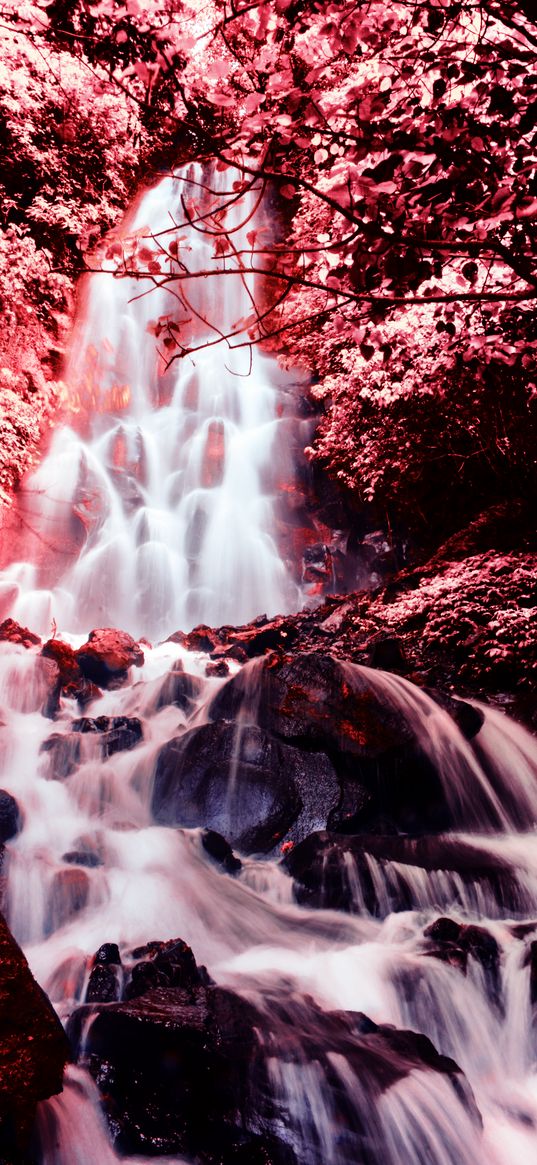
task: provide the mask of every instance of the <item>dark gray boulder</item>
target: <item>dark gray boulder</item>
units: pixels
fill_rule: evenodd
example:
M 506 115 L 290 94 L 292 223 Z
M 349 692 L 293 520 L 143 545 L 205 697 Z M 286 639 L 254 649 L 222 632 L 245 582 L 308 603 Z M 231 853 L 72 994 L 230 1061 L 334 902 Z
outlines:
M 232 846 L 249 853 L 271 851 L 299 817 L 302 805 L 295 778 L 302 760 L 297 751 L 273 739 L 260 729 L 250 726 L 243 729 L 227 724 L 217 723 L 200 726 L 164 745 L 158 754 L 152 798 L 152 814 L 159 824 L 188 827 L 203 826 L 224 835 Z

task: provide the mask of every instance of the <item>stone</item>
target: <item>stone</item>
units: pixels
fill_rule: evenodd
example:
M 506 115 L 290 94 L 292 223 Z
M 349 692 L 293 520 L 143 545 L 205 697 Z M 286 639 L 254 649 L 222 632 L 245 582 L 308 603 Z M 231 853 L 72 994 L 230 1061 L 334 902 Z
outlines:
M 51 639 L 44 644 L 41 653 L 43 657 L 52 661 L 58 669 L 58 681 L 54 690 L 50 696 L 48 707 L 44 714 L 53 720 L 59 709 L 59 698 L 62 693 L 68 697 L 76 699 L 82 708 L 101 695 L 100 689 L 83 675 L 73 648 L 69 644 L 57 639 Z
M 57 665 L 62 688 L 72 683 L 76 683 L 82 679 L 82 675 L 74 649 L 69 644 L 57 639 L 50 639 L 42 647 L 41 655 L 46 658 L 52 659 Z
M 239 731 L 234 726 L 218 723 L 202 725 L 165 744 L 158 754 L 152 798 L 152 813 L 158 824 L 188 827 L 204 826 L 226 836 L 232 846 L 243 852 L 270 852 L 300 814 L 301 803 L 293 776 L 296 763 L 295 750 L 271 738 L 258 728 L 249 727 Z
M 212 677 L 223 678 L 229 676 L 229 666 L 225 659 L 221 659 L 217 661 L 209 662 L 206 666 L 205 671 L 206 677 Z
M 201 838 L 203 849 L 226 873 L 234 875 L 238 873 L 242 868 L 242 863 L 238 857 L 234 854 L 229 842 L 220 834 L 213 830 L 204 829 Z
M 34 979 L 23 954 L 0 915 L 0 1160 L 11 1162 L 26 1161 L 25 1152 L 34 1119 L 37 1102 L 61 1092 L 64 1067 L 69 1055 L 69 1047 L 60 1022 L 46 996 Z
M 318 652 L 307 652 L 278 661 L 270 657 L 252 683 L 249 670 L 244 669 L 224 685 L 211 702 L 209 713 L 212 719 L 236 720 L 240 714 L 255 716 L 260 727 L 289 742 L 310 748 L 317 747 L 332 756 L 374 758 L 408 738 L 408 734 L 390 709 L 383 706 L 365 682 L 355 676 L 352 685 L 343 663 L 329 655 Z
M 232 658 L 236 658 L 242 661 L 260 656 L 272 650 L 289 650 L 298 637 L 298 632 L 291 619 L 287 617 L 279 616 L 269 621 L 264 615 L 241 628 L 220 629 L 220 633 L 225 639 L 224 645 L 213 652 L 213 657 L 222 652 Z M 237 649 L 241 649 L 245 656 L 241 658 L 229 653 Z
M 385 917 L 387 913 L 416 909 L 419 904 L 419 889 L 421 882 L 418 876 L 418 901 L 413 893 L 411 872 L 413 867 L 418 871 L 453 873 L 465 885 L 478 888 L 490 900 L 496 902 L 503 913 L 515 915 L 525 908 L 524 892 L 511 865 L 495 855 L 456 838 L 359 835 L 349 836 L 321 831 L 311 835 L 285 853 L 282 864 L 295 881 L 295 898 L 299 903 L 312 907 L 356 911 L 358 894 L 361 908 L 376 917 Z M 447 920 L 447 935 L 453 933 L 454 938 L 442 938 L 443 920 L 438 920 L 438 931 L 430 936 L 437 942 L 459 942 L 458 933 L 451 929 L 453 920 Z M 371 858 L 379 867 L 378 881 L 371 867 Z M 382 878 L 382 870 L 389 865 L 390 880 Z M 474 949 L 479 945 L 476 937 Z
M 128 633 L 111 628 L 103 628 L 90 631 L 87 642 L 74 653 L 82 674 L 90 681 L 103 688 L 118 688 L 127 681 L 129 669 L 134 666 L 139 667 L 144 664 L 144 654 L 142 648 Z
M 191 991 L 200 986 L 205 986 L 211 981 L 204 967 L 198 967 L 191 949 L 182 939 L 176 939 L 166 942 L 153 942 L 131 953 L 139 960 L 132 966 L 129 980 L 126 985 L 125 996 L 128 999 L 136 998 L 157 987 L 180 989 L 184 991 Z
M 175 705 L 188 714 L 192 711 L 203 687 L 203 682 L 197 677 L 185 672 L 181 661 L 176 661 L 161 683 L 156 702 L 156 710 L 169 705 Z
M 75 720 L 71 725 L 73 733 L 99 733 L 101 737 L 101 752 L 104 759 L 120 751 L 130 750 L 143 740 L 143 724 L 138 718 L 122 716 L 114 717 L 101 716 L 94 719 L 86 717 Z
M 187 651 L 194 651 L 204 653 L 209 653 L 215 649 L 219 642 L 217 632 L 206 625 L 202 624 L 197 626 L 189 633 L 178 631 L 169 636 L 166 642 L 172 642 L 177 643 L 184 647 Z
M 121 990 L 116 967 L 98 963 L 91 969 L 85 999 L 86 1003 L 110 1003 L 115 1002 L 120 998 Z
M 307 584 L 321 585 L 323 591 L 329 588 L 333 581 L 334 574 L 333 559 L 330 547 L 323 543 L 317 543 L 307 547 L 304 551 L 302 569 L 302 581 Z
M 0 789 L 0 843 L 7 842 L 16 836 L 22 828 L 22 815 L 17 802 L 14 796 L 5 790 Z
M 60 869 L 54 876 L 50 892 L 46 929 L 47 933 L 51 933 L 61 927 L 86 906 L 88 901 L 90 884 L 87 874 L 83 868 L 73 866 L 68 868 Z
M 52 733 L 41 745 L 40 752 L 48 754 L 50 763 L 48 776 L 58 780 L 66 778 L 74 771 L 80 760 L 81 743 L 78 735 L 74 733 Z
M 121 958 L 118 945 L 115 943 L 103 943 L 94 956 L 94 962 L 109 965 L 121 965 Z
M 88 868 L 96 868 L 103 865 L 103 859 L 97 854 L 90 851 L 74 850 L 66 852 L 62 856 L 62 861 L 68 864 L 77 865 Z
M 469 955 L 480 964 L 489 989 L 489 994 L 494 1002 L 499 1003 L 501 994 L 501 984 L 500 965 L 501 953 L 497 940 L 485 927 L 460 923 L 448 917 L 440 917 L 426 927 L 423 933 L 426 940 L 433 944 L 427 953 L 457 966 L 466 974 Z
M 69 1026 L 75 1045 L 83 1038 L 85 1059 L 101 1092 L 116 1150 L 124 1154 L 183 1154 L 203 1165 L 300 1165 L 323 1165 L 326 1159 L 312 1123 L 295 1109 L 293 1074 L 324 1091 L 329 1109 L 338 1113 L 338 1144 L 345 1147 L 345 1160 L 381 1165 L 390 1158 L 381 1125 L 372 1135 L 370 1115 L 382 1095 L 410 1073 L 433 1074 L 446 1080 L 458 1121 L 466 1118 L 468 1136 L 480 1128 L 480 1119 L 471 1090 L 455 1062 L 437 1051 L 426 1035 L 375 1023 L 363 1014 L 320 1010 L 311 999 L 273 993 L 269 1015 L 247 1000 L 208 981 L 187 955 L 189 983 L 157 987 L 158 976 L 147 977 L 144 991 L 125 1001 L 92 1008 L 92 1023 L 87 1025 L 88 1008 L 79 1008 Z M 162 954 L 154 949 L 180 947 L 180 964 L 186 945 L 177 940 L 171 944 L 148 943 L 146 950 L 155 966 Z M 351 1086 L 342 1094 L 343 1078 Z
M 0 641 L 5 641 L 21 645 L 27 648 L 41 644 L 41 638 L 32 632 L 27 628 L 23 627 L 11 618 L 7 618 L 0 623 Z

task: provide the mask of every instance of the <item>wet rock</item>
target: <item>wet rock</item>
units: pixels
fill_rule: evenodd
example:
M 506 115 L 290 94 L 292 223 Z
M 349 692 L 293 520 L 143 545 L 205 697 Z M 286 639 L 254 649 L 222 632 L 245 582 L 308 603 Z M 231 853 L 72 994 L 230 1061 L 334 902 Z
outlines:
M 0 843 L 6 842 L 17 836 L 22 827 L 22 816 L 17 802 L 13 795 L 5 790 L 0 789 Z
M 49 775 L 55 779 L 60 780 L 70 776 L 80 761 L 81 745 L 79 736 L 73 733 L 62 734 L 53 732 L 41 745 L 40 752 L 49 755 L 50 764 Z
M 340 813 L 331 820 L 317 823 L 348 830 L 386 831 L 386 825 L 411 832 L 424 828 L 445 829 L 453 823 L 438 772 L 419 746 L 409 720 L 387 695 L 376 689 L 365 669 L 349 668 L 341 661 L 319 652 L 311 652 L 281 660 L 273 656 L 260 664 L 252 664 L 227 682 L 216 694 L 209 708 L 209 717 L 257 724 L 265 731 L 305 750 L 320 750 L 330 758 L 341 787 Z
M 205 829 L 202 834 L 202 844 L 203 848 L 208 855 L 229 874 L 237 874 L 242 868 L 242 863 L 238 857 L 234 854 L 231 847 L 225 838 L 214 830 Z
M 64 1067 L 69 1053 L 68 1045 L 61 1025 L 47 998 L 32 976 L 25 958 L 0 915 L 0 1158 L 8 1162 L 25 1161 L 25 1148 L 34 1117 L 37 1102 L 61 1091 Z
M 90 632 L 87 643 L 77 650 L 75 655 L 82 674 L 91 682 L 105 688 L 118 688 L 127 681 L 129 669 L 134 666 L 139 667 L 144 664 L 144 653 L 140 646 L 128 633 L 110 628 L 100 628 Z
M 329 827 L 355 832 L 444 832 L 457 827 L 486 823 L 497 826 L 496 811 L 471 772 L 467 748 L 447 718 L 436 716 L 439 739 L 427 732 L 427 720 L 435 715 L 435 701 L 401 676 L 379 673 L 316 650 L 253 661 L 220 687 L 209 706 L 209 718 L 254 724 L 278 738 L 306 750 L 320 750 L 329 757 L 341 786 L 341 811 L 328 822 Z M 483 713 L 470 704 L 447 696 L 441 701 L 467 740 L 477 735 L 483 722 Z M 460 806 L 450 792 L 448 780 L 461 786 Z
M 205 673 L 207 677 L 212 677 L 223 678 L 229 676 L 229 666 L 225 659 L 220 659 L 220 660 L 208 663 L 205 669 Z
M 101 695 L 100 689 L 83 675 L 73 648 L 68 644 L 56 639 L 45 642 L 40 655 L 56 664 L 58 675 L 56 686 L 50 694 L 48 705 L 44 712 L 49 718 L 54 719 L 59 709 L 59 699 L 61 694 L 77 700 L 82 708 Z
M 68 864 L 77 865 L 88 868 L 96 868 L 103 865 L 103 859 L 97 853 L 90 851 L 74 850 L 66 852 L 62 856 L 62 861 Z
M 448 712 L 455 722 L 465 739 L 472 740 L 477 736 L 485 721 L 485 715 L 481 708 L 476 707 L 467 701 L 459 699 L 437 689 L 429 691 L 430 696 L 443 708 Z
M 362 684 L 357 676 L 352 686 L 344 665 L 339 660 L 319 652 L 309 652 L 279 661 L 272 658 L 258 671 L 250 673 L 245 669 L 226 683 L 214 697 L 209 710 L 212 719 L 236 720 L 241 712 L 247 719 L 250 714 L 261 727 L 287 741 L 311 748 L 318 747 L 337 758 L 354 757 L 375 758 L 409 736 L 390 709 L 382 706 L 364 679 Z
M 232 658 L 239 658 L 229 653 L 238 647 L 243 650 L 245 658 L 252 659 L 273 650 L 288 650 L 297 639 L 298 633 L 291 619 L 280 616 L 269 621 L 266 617 L 259 618 L 244 627 L 227 631 L 221 629 L 220 634 L 225 635 L 226 642 L 224 647 L 216 650 L 213 655 L 219 651 L 224 651 Z
M 448 917 L 439 917 L 432 923 L 426 927 L 423 933 L 425 937 L 439 943 L 458 943 L 462 929 L 462 924 Z
M 96 953 L 94 959 L 95 963 L 100 963 L 106 965 L 112 964 L 117 965 L 121 965 L 121 958 L 118 945 L 115 943 L 103 943 Z
M 87 1003 L 109 1003 L 118 1001 L 122 995 L 121 958 L 117 944 L 111 943 L 104 943 L 94 955 L 93 965 L 90 974 L 85 998 Z
M 156 710 L 169 705 L 175 705 L 188 714 L 192 711 L 203 687 L 202 681 L 197 677 L 185 672 L 181 661 L 176 661 L 162 682 L 157 699 Z
M 69 776 L 81 761 L 92 758 L 105 760 L 118 752 L 134 748 L 143 738 L 143 727 L 140 719 L 127 717 L 109 717 L 104 716 L 94 719 L 85 717 L 72 722 L 72 731 L 66 734 L 54 733 L 43 742 L 40 751 L 50 755 L 50 774 L 56 779 L 63 779 Z M 89 735 L 93 742 L 90 755 L 80 738 Z
M 121 989 L 116 968 L 107 965 L 97 964 L 91 969 L 85 999 L 86 1003 L 110 1003 L 118 1001 L 121 995 Z
M 380 1165 L 391 1159 L 381 1126 L 372 1132 L 370 1115 L 382 1094 L 411 1072 L 434 1073 L 453 1089 L 453 1103 L 460 1119 L 467 1117 L 469 1136 L 480 1124 L 472 1093 L 454 1061 L 439 1054 L 425 1035 L 376 1024 L 362 1014 L 320 1011 L 311 1000 L 274 992 L 269 1001 L 269 1012 L 262 1012 L 246 999 L 213 984 L 192 982 L 188 987 L 153 987 L 140 996 L 99 1009 L 88 1030 L 85 1026 L 86 1009 L 79 1009 L 70 1026 L 75 1041 L 84 1030 L 89 1066 L 103 1097 L 116 1149 L 124 1153 L 185 1154 L 205 1165 L 231 1165 L 236 1162 L 282 1165 L 307 1161 L 309 1165 L 325 1165 L 324 1151 L 317 1134 L 315 1103 L 326 1100 L 327 1111 L 338 1113 L 338 1144 L 345 1147 L 346 1159 Z M 296 1080 L 306 1080 L 312 1096 L 312 1110 L 295 1108 Z
M 153 942 L 132 952 L 133 957 L 138 959 L 131 970 L 130 977 L 125 990 L 125 998 L 130 999 L 137 998 L 156 988 L 172 988 L 190 992 L 201 986 L 206 986 L 211 981 L 204 967 L 198 967 L 190 947 L 179 938 L 165 942 Z
M 89 894 L 90 885 L 88 876 L 84 869 L 73 866 L 69 868 L 60 870 L 56 873 L 52 882 L 49 898 L 46 930 L 49 934 L 62 926 L 87 905 Z
M 213 629 L 203 624 L 196 627 L 189 633 L 178 631 L 169 636 L 167 642 L 174 642 L 179 644 L 189 651 L 195 651 L 203 653 L 208 653 L 214 650 L 217 646 L 219 642 L 217 632 Z
M 252 1018 L 257 1015 L 247 1002 L 217 988 L 196 987 L 192 991 L 158 988 L 128 1001 L 109 1005 L 98 1013 L 91 1026 L 88 1044 L 89 1066 L 104 1099 L 116 1148 L 123 1153 L 188 1153 L 204 1162 L 228 1160 L 237 1143 L 247 1143 L 259 1134 L 259 1126 L 249 1129 L 255 1120 L 248 1110 L 249 1078 L 257 1076 L 258 1047 Z
M 101 745 L 103 760 L 117 752 L 134 748 L 143 738 L 143 728 L 142 723 L 138 718 L 122 716 L 114 717 L 101 716 L 94 719 L 86 717 L 73 721 L 71 728 L 74 733 L 101 733 Z
M 295 880 L 295 897 L 299 903 L 314 907 L 339 909 L 349 911 L 361 910 L 382 918 L 390 913 L 434 905 L 444 898 L 459 905 L 461 894 L 467 893 L 470 902 L 480 903 L 485 895 L 490 911 L 501 917 L 524 914 L 528 907 L 527 897 L 512 867 L 495 855 L 454 838 L 443 837 L 413 838 L 398 836 L 345 836 L 318 831 L 287 852 L 282 863 Z M 442 930 L 439 922 L 438 942 L 442 941 Z
M 0 641 L 5 641 L 21 645 L 27 648 L 33 646 L 39 645 L 41 641 L 40 637 L 33 633 L 27 628 L 23 627 L 11 618 L 7 618 L 0 623 Z
M 232 845 L 245 852 L 270 852 L 298 817 L 301 805 L 294 778 L 300 758 L 296 751 L 272 739 L 258 728 L 250 727 L 237 731 L 234 726 L 219 723 L 200 726 L 164 745 L 158 754 L 152 799 L 152 814 L 159 824 L 189 827 L 205 826 L 227 836 Z
M 469 956 L 473 957 L 480 965 L 488 983 L 491 995 L 498 1003 L 500 996 L 500 948 L 495 938 L 485 927 L 460 923 L 448 917 L 440 917 L 423 930 L 424 938 L 434 945 L 429 947 L 428 954 L 456 965 L 466 974 Z

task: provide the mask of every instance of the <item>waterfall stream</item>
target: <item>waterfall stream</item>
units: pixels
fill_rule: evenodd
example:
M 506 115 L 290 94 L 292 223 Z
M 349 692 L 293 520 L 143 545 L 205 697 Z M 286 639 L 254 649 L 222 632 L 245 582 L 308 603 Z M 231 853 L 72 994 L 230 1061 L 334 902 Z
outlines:
M 236 202 L 228 172 L 209 171 L 196 164 L 176 177 L 166 178 L 143 198 L 129 228 L 129 238 L 147 239 L 146 249 L 176 244 L 194 277 L 187 285 L 167 281 L 155 289 L 151 278 L 116 278 L 105 272 L 90 278 L 84 314 L 75 333 L 66 383 L 87 421 L 82 434 L 70 425 L 57 428 L 48 454 L 21 494 L 22 519 L 28 532 L 24 560 L 6 568 L 2 585 L 14 618 L 46 636 L 53 622 L 71 632 L 102 624 L 121 626 L 135 635 L 156 638 L 199 624 L 241 624 L 264 612 L 269 615 L 295 610 L 300 606 L 299 586 L 276 544 L 278 488 L 293 483 L 294 459 L 290 390 L 293 378 L 282 373 L 275 361 L 255 348 L 209 345 L 251 314 L 256 298 L 256 275 L 224 275 L 231 262 L 214 254 L 214 224 L 179 230 L 186 202 L 197 207 L 201 219 L 211 211 L 225 227 L 238 254 L 252 251 L 247 238 L 259 195 L 254 190 Z M 200 350 L 166 367 L 165 334 L 159 345 L 154 333 L 160 319 L 172 320 Z M 165 275 L 180 274 L 179 261 L 161 259 Z M 249 339 L 244 331 L 231 345 Z M 189 310 L 177 297 L 188 297 Z
M 405 746 L 433 767 L 453 825 L 439 836 L 433 823 L 414 844 L 402 834 L 368 840 L 363 853 L 343 844 L 344 913 L 320 900 L 302 905 L 277 836 L 263 854 L 243 854 L 241 868 L 227 873 L 207 854 L 202 826 L 156 825 L 153 802 L 159 755 L 166 744 L 208 729 L 229 680 L 206 675 L 206 657 L 169 641 L 145 649 L 145 664 L 130 671 L 127 684 L 95 696 L 83 716 L 137 719 L 141 738 L 106 753 L 98 731 L 84 731 L 76 701 L 63 696 L 54 722 L 45 715 L 40 648 L 0 643 L 0 785 L 18 800 L 24 827 L 7 845 L 6 918 L 38 979 L 64 1021 L 86 1000 L 94 953 L 105 943 L 118 944 L 125 976 L 145 943 L 182 938 L 217 985 L 236 993 L 266 1021 L 266 1075 L 279 1116 L 274 1126 L 301 1165 L 531 1165 L 537 1158 L 537 1048 L 532 1006 L 532 937 L 537 935 L 537 746 L 528 733 L 495 711 L 483 709 L 484 724 L 471 740 L 424 692 L 398 677 L 345 664 L 345 688 L 405 727 Z M 82 425 L 58 428 L 45 460 L 22 492 L 29 557 L 5 567 L 0 588 L 10 615 L 47 639 L 54 621 L 64 641 L 77 648 L 93 627 L 114 626 L 154 640 L 203 622 L 213 626 L 299 609 L 301 583 L 279 549 L 278 484 L 292 479 L 296 428 L 290 403 L 292 382 L 271 357 L 244 349 L 206 348 L 159 371 L 150 323 L 176 309 L 169 289 L 140 296 L 140 280 L 92 276 L 68 374 L 72 390 L 92 395 L 93 410 Z M 80 1042 L 81 1063 L 67 1070 L 63 1094 L 39 1105 L 40 1165 L 111 1165 L 121 1159 L 112 1144 L 83 1052 L 93 1023 L 90 1007 Z M 193 167 L 176 178 L 166 178 L 141 201 L 128 230 L 159 237 L 184 216 L 183 201 L 208 184 L 207 171 Z M 202 339 L 201 316 L 225 331 L 249 314 L 254 277 L 198 280 L 191 304 Z M 384 1063 L 380 1034 L 367 1035 L 369 1022 L 422 1033 L 465 1074 L 459 1081 L 395 1052 Z M 263 661 L 230 671 L 243 677 L 243 706 L 237 721 L 236 756 L 240 758 L 244 733 L 265 731 L 256 702 Z M 207 237 L 191 228 L 183 247 L 197 272 L 223 264 Z M 229 208 L 227 225 L 245 251 L 256 193 Z M 427 937 L 439 915 L 448 915 L 463 936 L 461 945 Z M 169 698 L 169 678 L 191 676 L 189 700 Z M 210 171 L 211 199 L 227 197 L 229 174 Z M 362 1055 L 368 1037 L 384 1074 L 380 1086 Z M 246 796 L 241 774 L 234 766 L 230 798 Z M 193 1157 L 163 1149 L 160 1160 L 176 1165 Z M 367 1015 L 358 1035 L 342 1012 Z M 318 754 L 310 745 L 303 753 L 306 777 Z M 303 841 L 299 818 L 290 847 Z M 323 1055 L 303 1051 L 325 1042 Z

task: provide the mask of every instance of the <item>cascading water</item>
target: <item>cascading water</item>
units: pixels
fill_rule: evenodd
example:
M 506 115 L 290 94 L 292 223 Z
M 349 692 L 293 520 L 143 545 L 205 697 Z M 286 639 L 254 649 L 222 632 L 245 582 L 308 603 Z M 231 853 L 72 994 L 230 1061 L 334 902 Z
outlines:
M 186 286 L 172 281 L 155 288 L 151 279 L 113 278 L 107 272 L 90 278 L 85 315 L 76 333 L 67 380 L 72 395 L 93 409 L 84 437 L 68 426 L 56 431 L 48 456 L 22 492 L 23 518 L 31 536 L 25 550 L 31 560 L 9 566 L 2 583 L 13 617 L 47 635 L 54 621 L 64 629 L 83 631 L 104 622 L 153 639 L 200 623 L 241 624 L 264 612 L 270 615 L 298 609 L 300 590 L 275 545 L 277 485 L 292 478 L 293 459 L 283 386 L 289 388 L 274 359 L 248 347 L 245 331 L 238 339 L 247 345 L 234 350 L 214 339 L 232 332 L 253 311 L 256 275 L 229 273 L 230 261 L 214 255 L 214 225 L 204 233 L 204 220 L 211 211 L 243 257 L 251 249 L 247 239 L 258 195 L 254 190 L 237 201 L 228 172 L 207 171 L 197 164 L 178 176 L 166 178 L 143 198 L 130 229 L 131 238 L 142 235 L 156 249 L 186 236 L 172 226 L 184 220 L 184 204 L 196 202 L 202 222 L 177 244 L 193 276 Z M 157 353 L 155 325 L 164 318 L 175 321 L 200 350 L 168 367 Z M 180 261 L 165 260 L 166 274 L 180 274 Z M 178 287 L 190 310 L 179 300 Z
M 448 712 L 404 679 L 344 664 L 341 730 L 349 733 L 349 754 L 341 770 L 327 723 L 339 713 L 319 678 L 310 707 L 318 736 L 307 740 L 294 705 L 266 690 L 263 660 L 248 665 L 231 681 L 205 677 L 205 658 L 168 641 L 150 650 L 124 686 L 95 697 L 82 715 L 74 699 L 63 697 L 54 723 L 44 715 L 49 678 L 39 649 L 0 643 L 0 783 L 19 801 L 24 827 L 8 844 L 6 916 L 36 975 L 65 1021 L 90 995 L 93 954 L 104 943 L 120 945 L 107 981 L 125 990 L 148 942 L 183 938 L 215 982 L 255 1009 L 273 1111 L 270 1133 L 291 1148 L 293 1165 L 530 1165 L 537 1157 L 537 1076 L 532 1000 L 537 991 L 537 922 L 537 748 L 529 735 L 494 711 L 473 709 L 472 733 L 462 731 Z M 89 436 L 62 428 L 22 500 L 32 558 L 6 568 L 1 585 L 12 616 L 48 636 L 52 619 L 74 646 L 98 623 L 156 637 L 204 620 L 212 625 L 290 609 L 299 603 L 298 587 L 277 548 L 277 484 L 291 472 L 273 361 L 258 354 L 246 379 L 247 362 L 221 345 L 175 365 L 159 383 L 149 322 L 167 311 L 170 291 L 139 298 L 140 283 L 95 275 L 72 359 L 72 380 L 109 403 L 89 419 Z M 250 781 L 261 765 L 255 791 L 270 827 L 262 861 L 255 852 L 222 869 L 210 858 L 202 829 L 155 825 L 155 796 L 166 743 L 225 740 L 230 715 L 235 750 L 229 763 L 223 746 L 198 774 L 198 798 L 187 806 L 205 825 L 214 808 L 212 777 L 228 765 L 225 819 L 243 813 Z M 39 1106 L 40 1165 L 110 1165 L 117 1160 L 86 1063 L 101 1013 L 116 1004 L 90 1004 L 79 1022 L 80 1066 L 68 1068 L 63 1095 Z M 306 873 L 280 861 L 283 835 L 291 856 L 338 811 L 339 781 L 352 790 L 368 779 L 368 793 L 400 807 L 398 784 L 413 780 L 423 800 L 421 837 L 408 837 L 405 830 L 320 834 Z M 191 306 L 223 331 L 247 313 L 251 286 L 228 276 L 200 282 Z M 180 217 L 184 177 L 166 180 L 143 199 L 133 225 L 157 235 Z M 299 788 L 285 829 L 265 796 L 267 764 L 283 765 L 286 784 Z M 208 240 L 189 231 L 190 264 L 203 271 L 212 260 Z M 140 724 L 140 736 L 118 742 L 108 727 L 119 716 Z M 385 771 L 378 740 L 386 730 L 392 752 L 401 737 L 403 757 Z M 442 1059 L 423 1044 L 397 1042 L 405 1028 L 429 1036 Z M 196 1155 L 162 1145 L 160 1160 L 177 1164 Z M 422 790 L 431 772 L 436 781 L 431 810 Z M 196 167 L 188 181 L 207 183 L 207 172 Z M 455 1075 L 444 1057 L 453 1057 L 466 1076 Z M 115 1086 L 95 1074 L 103 1095 Z M 198 772 L 178 769 L 179 784 Z M 372 731 L 372 757 L 363 758 Z M 346 715 L 353 699 L 357 721 Z

